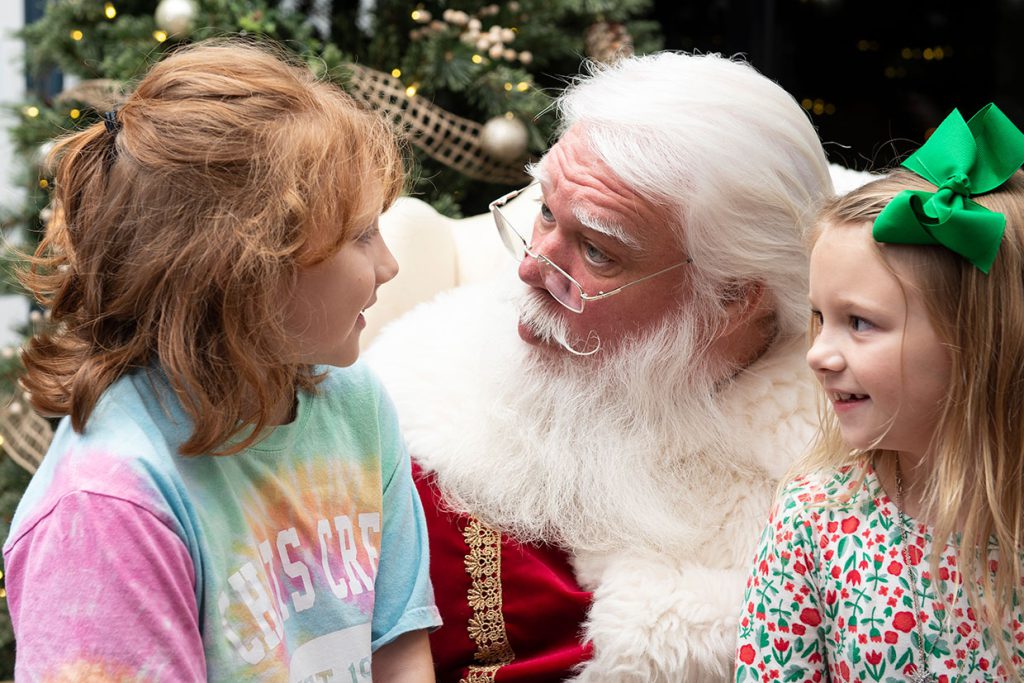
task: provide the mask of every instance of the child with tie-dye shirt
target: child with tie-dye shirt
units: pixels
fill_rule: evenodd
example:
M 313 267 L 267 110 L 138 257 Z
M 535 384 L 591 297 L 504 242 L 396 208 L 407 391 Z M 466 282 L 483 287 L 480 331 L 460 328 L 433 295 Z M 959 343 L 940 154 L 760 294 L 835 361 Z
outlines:
M 377 217 L 394 199 L 402 184 L 401 156 L 387 127 L 341 92 L 266 49 L 230 40 L 185 47 L 154 66 L 120 108 L 57 144 L 53 220 L 24 280 L 51 314 L 51 329 L 27 343 L 23 382 L 39 412 L 66 415 L 16 514 L 4 548 L 10 611 L 17 639 L 17 680 L 164 680 L 433 681 L 426 631 L 440 624 L 430 588 L 423 516 L 391 404 L 372 374 L 357 362 L 359 333 L 378 286 L 394 277 L 398 267 L 377 230 Z

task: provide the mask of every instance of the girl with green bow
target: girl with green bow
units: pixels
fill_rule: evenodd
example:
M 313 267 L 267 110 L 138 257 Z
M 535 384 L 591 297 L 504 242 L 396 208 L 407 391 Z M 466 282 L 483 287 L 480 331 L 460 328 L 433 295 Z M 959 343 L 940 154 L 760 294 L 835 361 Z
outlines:
M 804 680 L 1023 681 L 1024 638 L 1024 234 L 1024 135 L 992 104 L 966 122 L 955 110 L 901 169 L 834 200 L 822 210 L 812 244 L 810 278 L 812 341 L 807 360 L 822 388 L 822 430 L 813 451 L 784 486 L 764 532 L 748 588 L 737 653 L 736 680 Z

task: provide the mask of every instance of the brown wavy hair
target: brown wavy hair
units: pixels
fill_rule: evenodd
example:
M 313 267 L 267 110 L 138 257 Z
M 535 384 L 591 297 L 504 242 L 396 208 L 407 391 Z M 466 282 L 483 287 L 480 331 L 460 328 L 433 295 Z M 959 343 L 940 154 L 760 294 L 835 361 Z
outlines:
M 318 81 L 304 65 L 291 62 L 279 48 L 225 39 L 203 42 L 177 50 L 151 68 L 116 113 L 117 130 L 107 131 L 104 121 L 59 140 L 48 160 L 55 169 L 52 219 L 22 281 L 51 315 L 51 329 L 30 339 L 23 354 L 25 371 L 22 382 L 35 408 L 45 414 L 70 415 L 74 429 L 81 432 L 102 393 L 121 375 L 158 363 L 194 424 L 192 434 L 179 450 L 184 455 L 236 453 L 255 441 L 283 399 L 298 389 L 312 390 L 323 377 L 297 362 L 284 327 L 282 306 L 300 268 L 324 259 L 368 227 L 400 193 L 404 177 L 401 154 L 389 126 L 330 83 Z M 246 438 L 227 446 L 239 434 Z
M 995 261 L 988 276 L 962 258 L 941 247 L 874 244 L 880 259 L 904 289 L 919 292 L 938 336 L 950 352 L 951 381 L 932 440 L 933 465 L 924 491 L 923 506 L 927 518 L 934 522 L 934 541 L 936 549 L 953 539 L 958 550 L 958 561 L 970 605 L 987 624 L 1004 666 L 1016 681 L 1024 678 L 1010 656 L 1012 643 L 1002 637 L 1010 608 L 1023 602 L 1021 554 L 1024 549 L 1024 171 L 1019 171 L 997 190 L 971 199 L 1006 216 L 1006 229 Z M 884 207 L 903 189 L 935 191 L 935 187 L 913 173 L 900 169 L 832 201 L 822 209 L 815 238 L 825 229 L 868 230 Z M 825 407 L 822 394 L 822 428 L 812 454 L 796 468 L 803 472 L 850 463 L 864 466 L 873 459 L 896 457 L 892 452 L 876 449 L 852 452 L 844 445 L 834 414 Z M 994 572 L 990 568 L 988 554 L 993 540 L 1001 557 Z M 937 577 L 938 555 L 933 552 L 932 575 Z

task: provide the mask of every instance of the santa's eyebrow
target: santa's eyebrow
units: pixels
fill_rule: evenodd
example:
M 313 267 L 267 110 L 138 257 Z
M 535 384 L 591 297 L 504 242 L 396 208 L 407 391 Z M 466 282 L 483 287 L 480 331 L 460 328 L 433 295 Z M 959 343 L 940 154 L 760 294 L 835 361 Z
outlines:
M 543 185 L 548 183 L 548 176 L 543 159 L 536 163 L 528 164 L 525 169 L 527 174 L 532 177 L 535 182 L 539 182 Z
M 589 229 L 607 236 L 617 241 L 633 252 L 642 253 L 646 250 L 638 239 L 627 231 L 622 225 L 598 218 L 584 207 L 576 206 L 572 210 L 574 216 L 581 224 Z

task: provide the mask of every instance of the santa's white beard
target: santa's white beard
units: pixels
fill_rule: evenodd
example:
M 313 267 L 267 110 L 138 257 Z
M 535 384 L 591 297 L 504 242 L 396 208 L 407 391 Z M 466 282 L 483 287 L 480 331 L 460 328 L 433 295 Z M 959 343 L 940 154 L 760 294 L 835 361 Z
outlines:
M 523 542 L 557 543 L 575 551 L 600 551 L 639 546 L 664 551 L 689 547 L 721 523 L 720 512 L 707 507 L 708 492 L 732 466 L 716 446 L 726 441 L 714 387 L 723 370 L 714 371 L 705 363 L 707 326 L 686 309 L 668 318 L 653 332 L 585 358 L 550 348 L 540 349 L 518 342 L 511 347 L 498 344 L 483 351 L 491 356 L 484 365 L 489 375 L 478 379 L 493 393 L 492 418 L 484 424 L 467 426 L 465 448 L 458 448 L 439 473 L 438 483 L 453 509 L 471 514 Z M 529 291 L 520 303 L 521 318 L 543 339 L 562 339 L 582 349 L 587 340 L 574 340 L 553 329 L 568 314 L 543 294 Z

